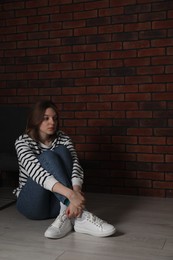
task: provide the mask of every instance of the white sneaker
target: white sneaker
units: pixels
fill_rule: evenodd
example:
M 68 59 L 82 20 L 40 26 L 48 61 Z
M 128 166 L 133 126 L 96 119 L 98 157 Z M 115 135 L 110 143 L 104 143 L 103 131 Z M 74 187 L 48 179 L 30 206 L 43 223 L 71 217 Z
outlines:
M 59 214 L 58 216 L 53 223 L 49 226 L 47 230 L 45 231 L 44 236 L 48 238 L 61 238 L 65 236 L 67 234 L 72 230 L 72 225 L 70 219 L 66 216 L 65 211 L 63 214 Z
M 83 233 L 99 237 L 104 237 L 113 235 L 116 231 L 116 228 L 112 225 L 111 225 L 104 221 L 99 218 L 93 214 L 87 211 L 83 211 L 81 218 L 76 218 L 74 224 L 74 229 L 76 232 Z

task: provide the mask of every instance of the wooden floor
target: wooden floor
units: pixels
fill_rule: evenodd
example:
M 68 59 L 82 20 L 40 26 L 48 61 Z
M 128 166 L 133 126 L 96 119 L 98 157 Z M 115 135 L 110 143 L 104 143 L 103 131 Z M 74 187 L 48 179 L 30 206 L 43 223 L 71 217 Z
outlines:
M 86 196 L 88 201 L 87 208 L 98 216 L 116 225 L 117 229 L 117 233 L 113 237 L 103 238 L 98 238 L 73 232 L 61 239 L 57 240 L 46 239 L 43 235 L 45 230 L 53 220 L 36 221 L 28 220 L 17 212 L 14 204 L 0 211 L 0 260 L 80 260 L 169 260 L 173 260 L 173 199 L 154 198 L 103 194 L 90 194 Z

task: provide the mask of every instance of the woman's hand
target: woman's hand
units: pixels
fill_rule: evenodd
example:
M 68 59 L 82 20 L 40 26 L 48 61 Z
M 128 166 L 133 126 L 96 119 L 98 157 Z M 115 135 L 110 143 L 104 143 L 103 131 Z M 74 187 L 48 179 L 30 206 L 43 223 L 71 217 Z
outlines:
M 84 196 L 81 191 L 78 191 L 72 190 L 68 198 L 70 202 L 70 204 L 71 204 L 75 207 L 80 210 L 83 210 L 85 206 L 85 200 Z
M 73 218 L 80 217 L 82 213 L 82 210 L 76 207 L 72 204 L 70 203 L 66 210 L 66 214 L 68 218 Z

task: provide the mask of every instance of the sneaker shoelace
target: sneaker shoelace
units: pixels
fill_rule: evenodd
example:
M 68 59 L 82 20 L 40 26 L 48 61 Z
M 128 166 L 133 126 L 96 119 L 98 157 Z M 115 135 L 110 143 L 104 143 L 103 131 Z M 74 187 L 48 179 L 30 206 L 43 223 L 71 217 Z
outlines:
M 62 214 L 61 216 L 60 214 L 52 224 L 54 226 L 58 228 L 61 228 L 67 218 L 65 214 Z
M 94 224 L 99 227 L 102 227 L 102 224 L 106 221 L 104 221 L 92 213 L 88 213 L 87 215 L 87 219 Z

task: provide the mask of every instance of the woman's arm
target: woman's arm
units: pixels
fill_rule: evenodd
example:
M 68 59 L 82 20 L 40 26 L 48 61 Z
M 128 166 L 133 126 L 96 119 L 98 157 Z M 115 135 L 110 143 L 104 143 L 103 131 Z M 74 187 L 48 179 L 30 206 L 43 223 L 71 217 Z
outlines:
M 58 182 L 53 186 L 52 191 L 60 194 L 66 197 L 70 202 L 70 204 L 71 204 L 75 207 L 81 210 L 84 208 L 85 200 L 85 199 L 82 193 L 78 190 L 73 190 L 69 188 Z

